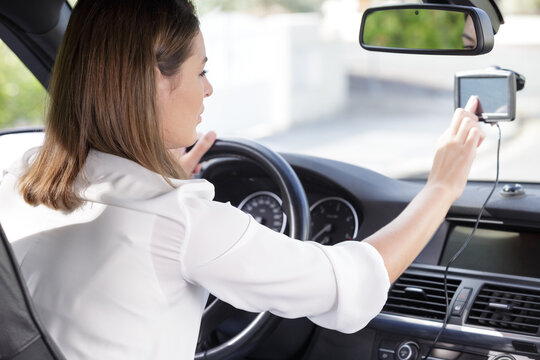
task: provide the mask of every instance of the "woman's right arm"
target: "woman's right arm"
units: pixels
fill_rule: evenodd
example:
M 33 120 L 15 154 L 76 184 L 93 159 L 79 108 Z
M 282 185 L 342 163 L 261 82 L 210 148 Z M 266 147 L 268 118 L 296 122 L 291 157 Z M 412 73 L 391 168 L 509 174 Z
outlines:
M 300 242 L 273 231 L 259 224 L 251 217 L 232 206 L 192 197 L 183 198 L 182 203 L 188 222 L 180 259 L 184 279 L 205 288 L 221 299 L 236 307 L 252 312 L 269 311 L 286 318 L 307 316 L 318 325 L 348 333 L 357 331 L 368 323 L 383 308 L 389 286 L 414 259 L 438 227 L 451 204 L 463 190 L 476 148 L 483 138 L 475 117 L 473 104 L 468 107 L 468 111 L 457 111 L 451 127 L 442 139 L 428 183 L 398 218 L 363 242 L 346 241 L 333 246 L 325 246 L 312 242 Z
M 472 163 L 475 157 L 477 147 L 481 144 L 485 136 L 478 123 L 478 117 L 474 114 L 479 100 L 475 97 L 471 97 L 464 109 L 456 109 L 451 125 L 440 139 L 438 148 L 435 155 L 431 172 L 426 185 L 400 215 L 386 226 L 365 240 L 378 250 L 384 261 L 391 282 L 395 281 L 412 262 L 424 247 L 443 220 L 451 205 L 463 192 Z

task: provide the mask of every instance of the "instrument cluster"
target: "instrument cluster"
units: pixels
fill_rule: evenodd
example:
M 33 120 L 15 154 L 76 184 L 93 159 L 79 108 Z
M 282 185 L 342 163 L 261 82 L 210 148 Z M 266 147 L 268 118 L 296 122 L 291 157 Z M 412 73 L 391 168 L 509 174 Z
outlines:
M 355 239 L 358 233 L 359 223 L 359 218 L 358 213 L 351 203 L 342 197 L 336 196 L 323 197 L 310 204 L 311 224 L 311 240 L 316 241 L 324 245 L 332 245 L 347 240 Z M 243 211 L 251 215 L 260 223 L 278 232 L 284 233 L 287 225 L 287 217 L 281 208 L 282 200 L 278 195 L 270 191 L 257 191 L 245 197 L 240 203 L 238 207 Z

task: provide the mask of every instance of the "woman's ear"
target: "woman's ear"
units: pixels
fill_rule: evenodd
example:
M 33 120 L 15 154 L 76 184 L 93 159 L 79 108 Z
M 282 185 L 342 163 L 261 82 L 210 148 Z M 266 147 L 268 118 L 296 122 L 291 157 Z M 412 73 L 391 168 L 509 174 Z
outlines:
M 177 75 L 167 76 L 163 75 L 157 66 L 154 68 L 155 70 L 156 88 L 158 93 L 164 91 L 171 92 L 178 86 L 180 79 L 180 71 Z
M 156 89 L 160 92 L 164 90 L 170 90 L 170 80 L 162 74 L 158 67 L 157 66 L 154 68 L 155 72 Z
M 165 76 L 161 72 L 156 66 L 155 69 L 155 79 L 156 99 L 156 103 L 158 110 L 158 120 L 163 114 L 163 113 L 167 108 L 170 101 L 170 80 Z

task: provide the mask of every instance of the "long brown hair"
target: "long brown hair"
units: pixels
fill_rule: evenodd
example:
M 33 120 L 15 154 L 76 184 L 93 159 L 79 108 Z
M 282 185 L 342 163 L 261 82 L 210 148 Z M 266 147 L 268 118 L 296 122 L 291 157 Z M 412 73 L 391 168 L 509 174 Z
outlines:
M 79 0 L 72 13 L 51 76 L 49 91 L 50 100 L 46 121 L 44 144 L 35 160 L 19 181 L 19 188 L 26 202 L 35 205 L 43 204 L 54 209 L 73 210 L 83 203 L 74 189 L 74 184 L 85 162 L 91 148 L 131 160 L 161 175 L 170 183 L 169 178 L 186 178 L 186 174 L 164 146 L 157 117 L 155 68 L 165 76 L 174 76 L 179 70 L 180 66 L 191 54 L 191 42 L 199 30 L 199 23 L 192 4 L 187 0 Z

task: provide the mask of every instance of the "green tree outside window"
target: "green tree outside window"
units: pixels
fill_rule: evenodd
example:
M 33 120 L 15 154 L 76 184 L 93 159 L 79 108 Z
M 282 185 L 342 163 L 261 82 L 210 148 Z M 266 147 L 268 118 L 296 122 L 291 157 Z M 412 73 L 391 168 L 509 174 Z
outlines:
M 37 125 L 43 124 L 44 114 L 44 108 L 47 94 L 45 89 L 20 60 L 11 51 L 4 43 L 0 41 L 0 128 L 8 128 Z

